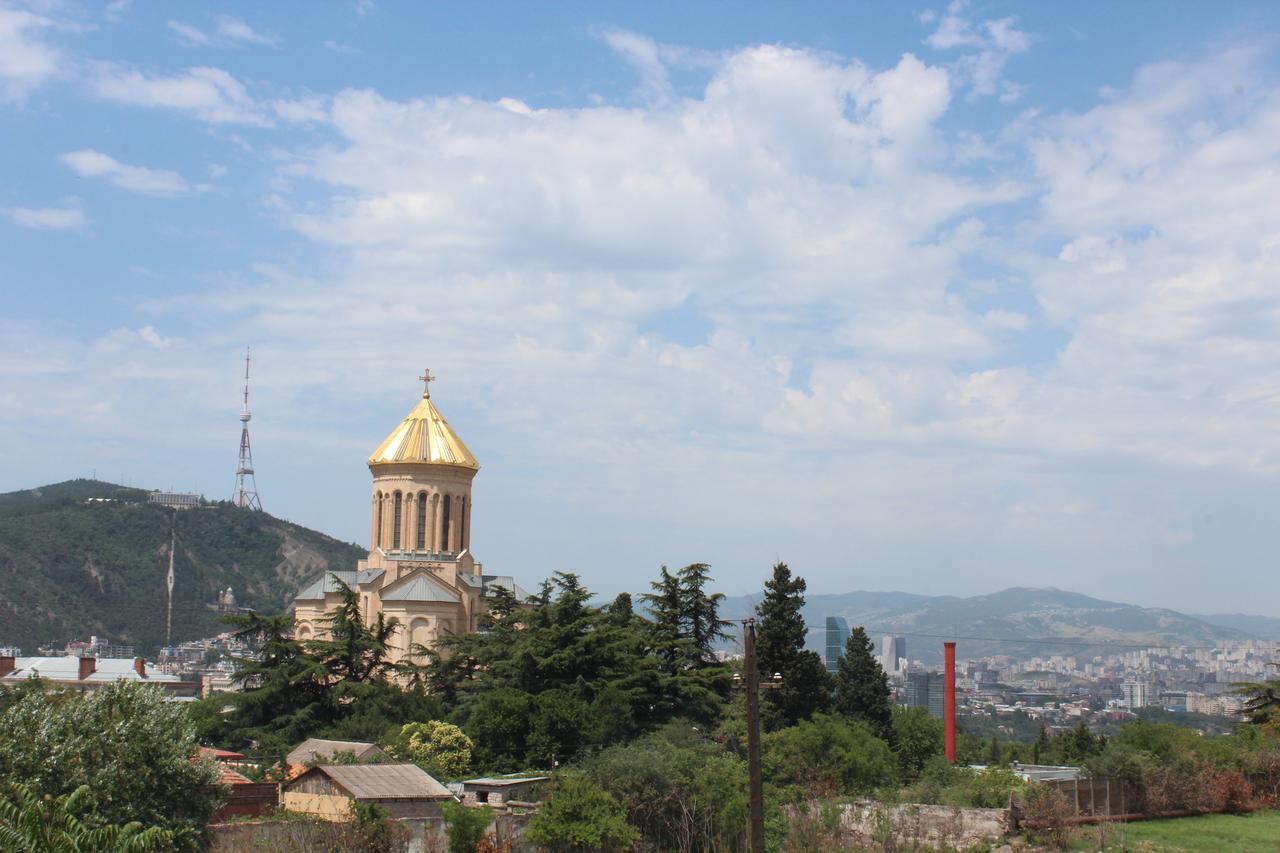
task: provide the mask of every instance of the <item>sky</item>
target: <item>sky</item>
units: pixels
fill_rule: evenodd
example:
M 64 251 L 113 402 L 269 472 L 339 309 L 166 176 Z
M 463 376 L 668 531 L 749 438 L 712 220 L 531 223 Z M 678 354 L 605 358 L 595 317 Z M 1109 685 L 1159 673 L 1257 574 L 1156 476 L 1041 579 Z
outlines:
M 1012 586 L 1057 587 L 1141 605 L 1280 616 L 1276 513 L 1280 476 L 1280 7 L 1273 3 L 559 3 L 555 4 L 0 2 L 0 491 L 84 476 L 228 498 L 234 487 L 244 349 L 253 347 L 251 431 L 260 497 L 268 512 L 367 545 L 370 453 L 420 398 L 423 367 L 436 374 L 432 398 L 479 459 L 472 546 L 488 572 L 514 575 L 529 588 L 554 571 L 576 571 L 599 594 L 644 590 L 660 566 L 710 562 L 720 591 L 752 593 L 782 559 L 818 594 L 874 589 L 971 596 Z

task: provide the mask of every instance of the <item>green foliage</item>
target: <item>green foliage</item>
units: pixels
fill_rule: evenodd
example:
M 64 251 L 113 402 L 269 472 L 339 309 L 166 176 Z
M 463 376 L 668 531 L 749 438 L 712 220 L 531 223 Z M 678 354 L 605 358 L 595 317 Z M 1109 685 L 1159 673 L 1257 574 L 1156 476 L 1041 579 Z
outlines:
M 616 799 L 583 774 L 568 771 L 557 776 L 549 799 L 530 823 L 525 837 L 553 851 L 626 850 L 639 840 L 639 832 L 626 822 L 626 810 Z
M 1270 679 L 1260 683 L 1243 682 L 1233 685 L 1235 694 L 1245 698 L 1243 712 L 1250 723 L 1256 725 L 1273 725 L 1280 720 L 1280 679 Z
M 558 573 L 543 587 L 540 597 L 523 608 L 491 610 L 486 632 L 446 638 L 430 654 L 425 679 L 432 692 L 454 708 L 450 719 L 462 727 L 475 743 L 474 763 L 487 770 L 505 771 L 531 767 L 554 767 L 657 727 L 678 712 L 710 724 L 718 717 L 729 686 L 729 669 L 715 660 L 710 646 L 725 624 L 716 616 L 720 596 L 706 594 L 707 566 L 694 564 L 674 574 L 662 569 L 662 592 L 646 598 L 652 608 L 653 621 L 635 615 L 628 596 L 599 609 L 588 604 L 591 594 L 574 574 Z
M 475 853 L 489 826 L 493 821 L 493 810 L 486 806 L 476 808 L 468 807 L 456 802 L 446 802 L 441 805 L 445 825 L 449 853 Z
M 365 853 L 398 853 L 407 849 L 409 831 L 397 821 L 392 819 L 386 808 L 374 803 L 363 803 L 352 801 L 350 808 L 352 820 L 348 823 L 345 849 L 359 850 Z
M 442 780 L 459 779 L 469 772 L 473 745 L 472 740 L 457 726 L 443 721 L 434 720 L 425 722 L 404 724 L 388 747 L 388 752 L 395 757 L 416 763 L 432 776 Z
M 826 710 L 830 706 L 831 679 L 821 658 L 815 653 L 805 649 L 806 628 L 801 612 L 807 586 L 803 578 L 793 575 L 786 564 L 780 562 L 773 567 L 772 577 L 766 582 L 764 598 L 756 608 L 757 622 L 756 644 L 759 669 L 763 677 L 769 678 L 776 673 L 782 675 L 783 687 L 767 692 L 767 700 L 788 725 L 809 718 L 813 713 Z
M 137 646 L 142 654 L 151 654 L 165 642 L 165 592 L 160 582 L 167 565 L 171 525 L 176 525 L 174 642 L 205 637 L 222 631 L 217 613 L 205 606 L 221 590 L 233 586 L 240 604 L 270 613 L 287 605 L 300 586 L 315 579 L 322 570 L 351 568 L 365 554 L 362 549 L 263 513 L 220 504 L 178 513 L 146 502 L 146 492 L 92 481 L 73 481 L 30 491 L 0 495 L 0 571 L 7 579 L 0 614 L 6 641 L 29 649 L 53 639 L 64 641 L 94 633 Z M 86 504 L 87 498 L 110 498 L 115 502 Z
M 881 738 L 892 743 L 895 733 L 894 727 L 892 695 L 886 674 L 874 655 L 873 645 L 862 626 L 851 629 L 843 655 L 839 658 L 835 680 L 835 694 L 834 703 L 836 712 L 846 717 L 864 722 Z
M 93 790 L 92 821 L 123 825 L 134 822 L 171 830 L 177 845 L 195 847 L 222 794 L 215 786 L 217 772 L 211 761 L 196 760 L 197 742 L 183 707 L 167 701 L 162 689 L 120 681 L 83 697 L 52 696 L 35 691 L 27 693 L 0 716 L 0 778 L 22 780 L 38 795 L 56 797 L 71 794 L 85 784 Z
M 990 767 L 982 770 L 974 770 L 964 766 L 950 764 L 943 756 L 936 756 L 926 763 L 917 782 L 903 791 L 901 795 L 906 801 L 964 807 L 1003 808 L 1009 804 L 1011 797 L 1022 800 L 1028 786 L 1016 775 L 1007 769 Z
M 17 853 L 142 853 L 170 848 L 175 839 L 173 833 L 160 827 L 144 828 L 141 823 L 95 825 L 82 819 L 90 809 L 93 796 L 90 786 L 82 785 L 69 794 L 56 797 L 39 796 L 31 787 L 13 782 L 0 802 L 0 849 Z
M 688 723 L 673 722 L 626 745 L 613 746 L 583 763 L 581 770 L 624 805 L 630 823 L 639 828 L 650 847 L 665 850 L 689 849 L 690 839 L 701 839 L 705 849 L 732 849 L 738 845 L 748 816 L 746 762 L 707 738 Z
M 893 713 L 892 723 L 894 731 L 893 744 L 903 778 L 909 780 L 918 778 L 929 760 L 943 755 L 945 734 L 943 721 L 933 717 L 923 707 L 907 708 L 895 707 Z
M 899 774 L 898 763 L 889 745 L 876 736 L 865 723 L 819 713 L 808 720 L 786 729 L 766 735 L 763 756 L 768 777 L 780 783 L 798 785 L 811 794 L 854 794 L 863 793 L 896 781 Z
M 236 636 L 250 643 L 257 653 L 237 661 L 236 679 L 244 690 L 192 705 L 191 716 L 203 741 L 252 752 L 268 765 L 278 764 L 293 746 L 311 736 L 376 742 L 390 729 L 412 721 L 440 717 L 441 701 L 427 694 L 421 685 L 405 690 L 390 678 L 395 669 L 386 661 L 389 632 L 385 623 L 372 629 L 353 623 L 350 612 L 355 600 L 353 592 L 344 600 L 341 632 L 333 640 L 306 644 L 291 637 L 292 617 L 250 614 L 228 618 L 236 628 Z M 233 706 L 230 715 L 220 711 L 225 704 Z

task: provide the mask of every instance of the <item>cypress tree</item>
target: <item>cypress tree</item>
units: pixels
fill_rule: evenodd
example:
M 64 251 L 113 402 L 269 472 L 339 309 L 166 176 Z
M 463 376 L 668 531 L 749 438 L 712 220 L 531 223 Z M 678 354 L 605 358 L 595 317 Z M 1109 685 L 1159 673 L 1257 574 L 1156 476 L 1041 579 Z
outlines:
M 801 611 L 807 586 L 803 578 L 793 577 L 788 565 L 780 562 L 774 566 L 772 576 L 765 586 L 765 596 L 756 609 L 757 622 L 756 643 L 758 665 L 762 678 L 769 679 L 776 673 L 783 677 L 782 688 L 767 692 L 768 699 L 789 725 L 810 718 L 813 713 L 826 710 L 830 705 L 831 680 L 819 655 L 805 648 L 806 628 Z

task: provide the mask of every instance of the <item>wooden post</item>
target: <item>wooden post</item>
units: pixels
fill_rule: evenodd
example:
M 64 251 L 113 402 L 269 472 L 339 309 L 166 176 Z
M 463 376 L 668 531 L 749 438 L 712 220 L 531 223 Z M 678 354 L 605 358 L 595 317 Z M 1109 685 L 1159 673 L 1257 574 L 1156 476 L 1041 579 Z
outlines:
M 750 853 L 764 853 L 764 817 L 760 744 L 761 739 L 759 709 L 759 673 L 756 657 L 754 619 L 743 620 L 744 630 L 744 672 L 747 707 L 747 725 L 750 821 Z

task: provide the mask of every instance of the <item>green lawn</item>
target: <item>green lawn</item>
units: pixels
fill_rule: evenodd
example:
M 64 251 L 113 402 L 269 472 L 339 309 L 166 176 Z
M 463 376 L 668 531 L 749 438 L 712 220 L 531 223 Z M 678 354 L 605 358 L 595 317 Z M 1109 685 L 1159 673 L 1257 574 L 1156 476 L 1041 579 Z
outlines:
M 1217 815 L 1144 821 L 1108 828 L 1106 850 L 1111 851 L 1229 851 L 1233 853 L 1261 853 L 1280 850 L 1280 811 L 1267 811 L 1246 815 Z M 1073 846 L 1077 849 L 1096 849 L 1098 833 L 1095 827 L 1082 827 L 1075 836 Z

